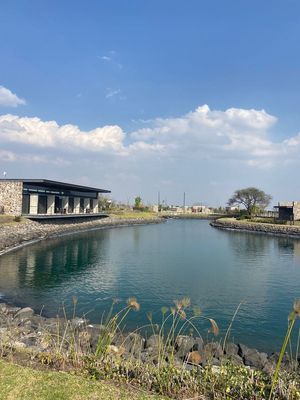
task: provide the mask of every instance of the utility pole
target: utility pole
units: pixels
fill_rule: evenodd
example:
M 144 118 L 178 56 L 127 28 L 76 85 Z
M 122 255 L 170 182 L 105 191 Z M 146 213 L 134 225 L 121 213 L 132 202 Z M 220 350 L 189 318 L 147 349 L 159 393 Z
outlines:
M 183 211 L 185 211 L 186 198 L 186 194 L 184 191 L 183 196 Z

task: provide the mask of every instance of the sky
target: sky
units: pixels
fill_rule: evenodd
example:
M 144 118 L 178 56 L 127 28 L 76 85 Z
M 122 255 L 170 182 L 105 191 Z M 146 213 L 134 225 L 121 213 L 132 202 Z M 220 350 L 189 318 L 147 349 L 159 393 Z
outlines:
M 157 202 L 159 191 L 161 199 L 170 204 L 182 204 L 185 191 L 187 204 L 201 203 L 210 206 L 224 206 L 235 190 L 251 186 L 257 187 L 274 196 L 271 205 L 283 200 L 300 200 L 299 168 L 300 164 L 300 3 L 296 0 L 267 0 L 263 1 L 217 0 L 163 0 L 100 0 L 81 1 L 77 0 L 1 0 L 0 19 L 0 177 L 6 172 L 6 178 L 42 178 L 89 185 L 112 190 L 112 199 L 131 204 L 139 194 L 145 204 Z

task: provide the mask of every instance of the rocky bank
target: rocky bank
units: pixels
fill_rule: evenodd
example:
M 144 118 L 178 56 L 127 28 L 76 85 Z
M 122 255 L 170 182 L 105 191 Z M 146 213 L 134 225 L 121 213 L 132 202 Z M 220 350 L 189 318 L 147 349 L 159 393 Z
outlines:
M 240 221 L 233 218 L 221 218 L 211 222 L 210 225 L 217 228 L 228 230 L 235 230 L 249 232 L 266 234 L 296 238 L 300 238 L 300 226 L 288 225 L 279 225 L 275 224 L 263 223 L 249 222 L 245 220 Z
M 32 356 L 36 355 L 41 359 L 43 354 L 55 354 L 59 352 L 67 356 L 76 351 L 78 355 L 94 355 L 100 334 L 107 334 L 105 326 L 98 324 L 90 324 L 88 320 L 80 318 L 74 318 L 70 320 L 59 318 L 49 318 L 35 314 L 31 307 L 21 308 L 4 303 L 0 303 L 0 344 L 3 352 L 8 349 L 26 352 Z M 227 343 L 223 349 L 219 342 L 211 342 L 205 343 L 201 337 L 193 337 L 179 334 L 173 343 L 175 364 L 190 369 L 196 366 L 200 368 L 208 365 L 219 366 L 224 362 L 230 361 L 235 364 L 248 366 L 250 368 L 261 370 L 269 374 L 273 373 L 279 356 L 277 352 L 270 355 L 260 352 L 253 348 L 249 348 L 243 344 Z M 148 337 L 144 337 L 137 333 L 130 333 L 117 332 L 111 339 L 108 351 L 112 356 L 116 356 L 126 359 L 133 359 L 145 363 L 157 364 L 159 355 L 161 339 L 158 335 L 153 334 Z M 291 363 L 287 354 L 283 361 L 283 367 L 287 370 L 299 368 L 300 356 L 296 365 Z M 166 356 L 165 362 L 169 362 Z
M 31 242 L 53 237 L 64 234 L 73 233 L 86 230 L 106 228 L 111 227 L 132 225 L 156 223 L 162 222 L 163 220 L 159 218 L 148 219 L 140 218 L 125 219 L 110 217 L 98 219 L 86 217 L 84 221 L 75 219 L 43 221 L 37 222 L 29 220 L 25 220 L 19 223 L 7 224 L 0 225 L 0 255 L 9 250 L 19 246 L 31 243 Z

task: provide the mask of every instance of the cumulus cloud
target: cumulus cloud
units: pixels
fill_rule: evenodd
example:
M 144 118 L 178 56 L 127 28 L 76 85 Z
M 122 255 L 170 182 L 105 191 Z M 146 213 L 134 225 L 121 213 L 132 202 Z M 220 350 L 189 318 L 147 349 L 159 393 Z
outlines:
M 158 156 L 165 160 L 172 160 L 185 158 L 187 163 L 192 156 L 196 160 L 234 160 L 249 166 L 267 168 L 284 160 L 299 161 L 300 139 L 300 134 L 280 142 L 273 141 L 270 131 L 278 119 L 264 110 L 230 108 L 224 111 L 210 109 L 206 104 L 180 117 L 168 118 L 158 118 L 144 123 L 144 127 L 127 134 L 117 125 L 98 127 L 89 131 L 82 130 L 74 124 L 60 125 L 55 121 L 43 121 L 38 118 L 20 117 L 8 114 L 0 116 L 0 139 L 3 148 L 8 143 L 15 143 L 42 148 L 56 149 L 52 151 L 69 152 L 78 151 L 97 154 L 120 155 L 124 157 L 151 157 Z M 3 153 L 1 159 L 14 156 Z
M 152 126 L 139 129 L 131 134 L 133 139 L 149 143 L 167 146 L 171 153 L 175 153 L 181 151 L 188 151 L 190 155 L 195 153 L 198 157 L 211 158 L 221 158 L 244 159 L 248 162 L 254 158 L 256 162 L 252 164 L 259 165 L 259 160 L 268 157 L 273 157 L 282 152 L 282 146 L 278 145 L 268 138 L 268 132 L 272 126 L 276 123 L 277 119 L 263 110 L 243 109 L 231 108 L 225 111 L 218 111 L 210 110 L 207 104 L 199 107 L 194 111 L 187 114 L 179 118 L 156 119 L 152 122 Z
M 13 107 L 17 107 L 18 105 L 22 105 L 26 104 L 26 101 L 25 100 L 20 98 L 15 94 L 13 93 L 8 89 L 3 86 L 0 86 L 0 106 Z
M 79 149 L 94 152 L 99 152 L 103 151 L 112 152 L 121 152 L 123 149 L 123 142 L 125 134 L 119 126 L 109 126 L 99 127 L 89 131 L 82 131 L 75 125 L 69 124 L 60 126 L 54 121 L 43 121 L 38 118 L 20 117 L 8 114 L 0 116 L 0 138 L 2 143 L 9 142 L 20 143 L 40 147 L 57 148 L 65 150 Z

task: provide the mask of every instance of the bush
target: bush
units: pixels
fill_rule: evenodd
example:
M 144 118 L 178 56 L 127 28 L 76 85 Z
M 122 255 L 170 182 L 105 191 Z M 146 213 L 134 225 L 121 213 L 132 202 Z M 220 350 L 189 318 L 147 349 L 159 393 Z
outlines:
M 15 216 L 14 219 L 15 222 L 21 222 L 21 216 Z

